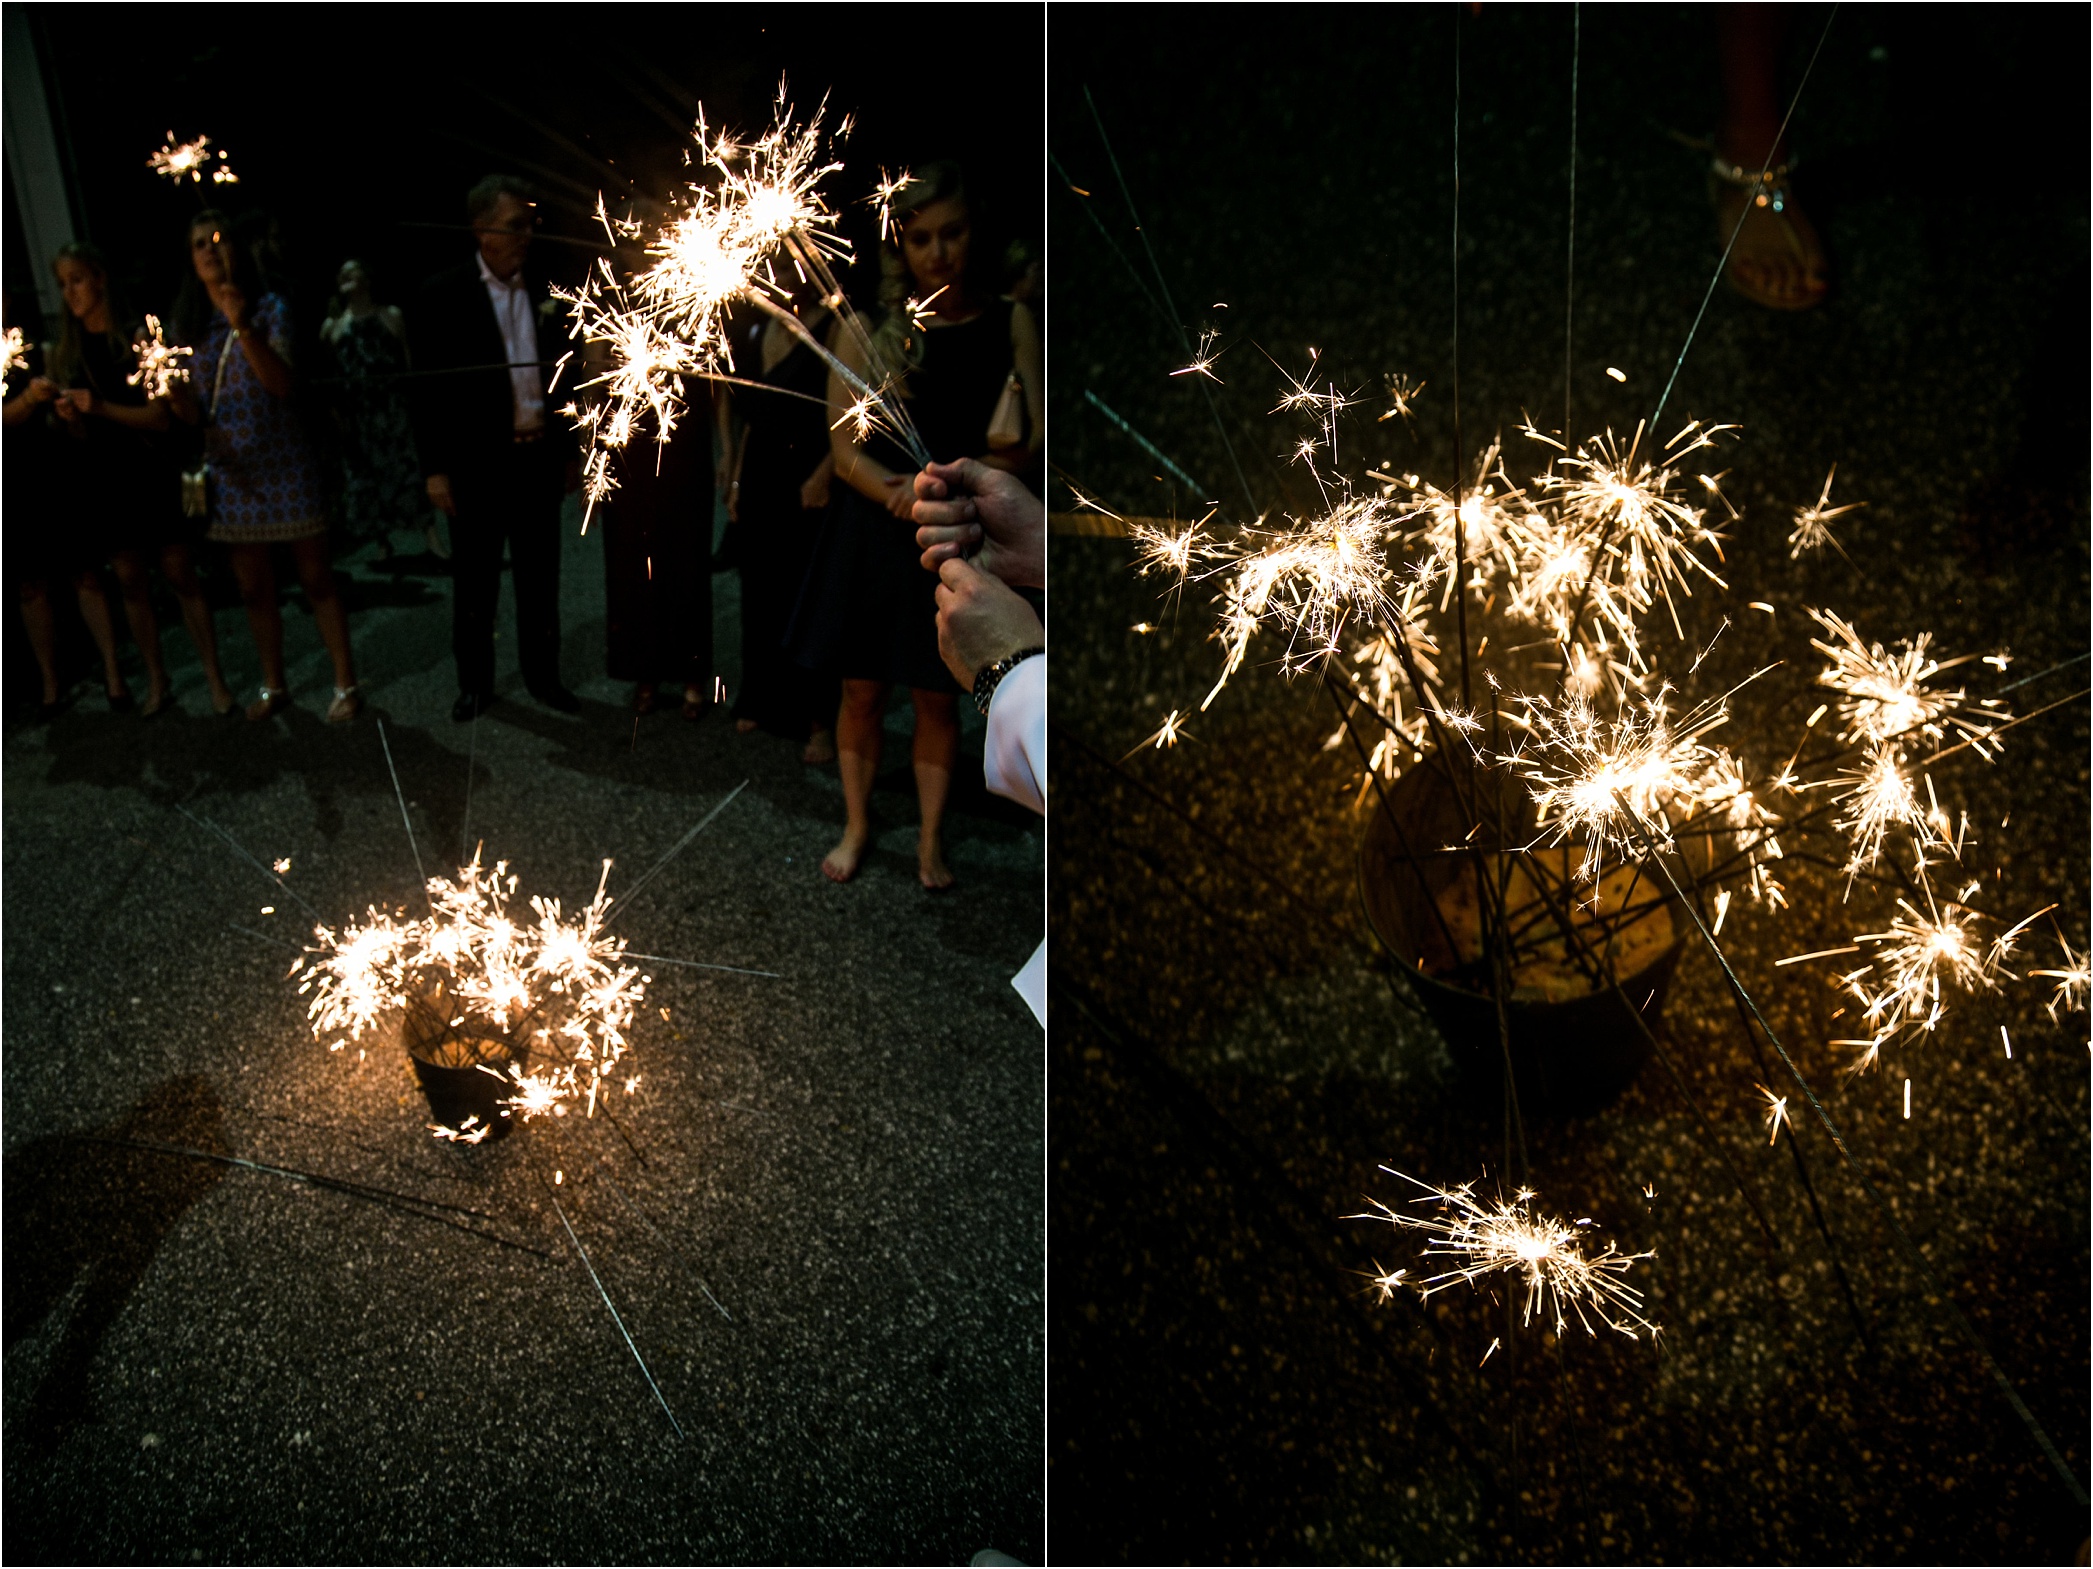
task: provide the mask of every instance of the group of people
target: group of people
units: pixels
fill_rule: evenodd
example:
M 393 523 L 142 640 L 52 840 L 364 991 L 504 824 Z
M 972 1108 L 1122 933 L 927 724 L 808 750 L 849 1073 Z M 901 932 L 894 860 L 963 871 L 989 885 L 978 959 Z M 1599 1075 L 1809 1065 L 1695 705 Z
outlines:
M 473 255 L 427 281 L 405 310 L 377 303 L 361 263 L 345 263 L 321 340 L 334 358 L 336 473 L 327 473 L 307 418 L 290 307 L 229 215 L 206 210 L 187 229 L 189 269 L 166 339 L 189 349 L 185 376 L 154 397 L 139 375 L 141 328 L 112 292 L 109 264 L 90 244 L 67 245 L 53 263 L 65 304 L 57 332 L 8 377 L 6 473 L 10 511 L 43 524 L 10 530 L 10 553 L 48 717 L 65 704 L 53 593 L 69 585 L 100 654 L 110 707 L 154 715 L 172 702 L 149 579 L 156 565 L 179 603 L 218 714 L 243 706 L 226 679 L 195 559 L 202 540 L 226 547 L 262 672 L 245 716 L 264 721 L 290 704 L 276 568 L 289 554 L 333 669 L 329 722 L 351 721 L 363 707 L 347 615 L 330 560 L 345 520 L 388 550 L 395 530 L 425 531 L 432 554 L 443 554 L 434 516 L 448 519 L 456 721 L 472 721 L 496 702 L 495 626 L 505 551 L 512 576 L 519 675 L 537 704 L 571 714 L 581 705 L 562 677 L 559 590 L 562 498 L 579 487 L 579 450 L 552 377 L 569 344 L 565 309 L 528 266 L 537 208 L 527 182 L 495 174 L 467 195 Z M 617 454 L 616 488 L 598 512 L 605 548 L 608 675 L 631 683 L 636 714 L 652 712 L 667 689 L 694 720 L 712 703 L 711 543 L 716 498 L 730 517 L 725 555 L 741 578 L 743 647 L 734 725 L 791 737 L 809 764 L 835 760 L 844 788 L 847 823 L 821 870 L 838 883 L 854 877 L 871 843 L 870 801 L 892 689 L 910 689 L 922 885 L 950 885 L 940 834 L 958 748 L 957 700 L 977 671 L 940 653 L 938 561 L 915 540 L 919 500 L 943 520 L 968 492 L 1035 498 L 1043 431 L 1043 353 L 1037 323 L 974 243 L 973 211 L 958 168 L 931 164 L 896 197 L 881 254 L 880 306 L 848 329 L 813 287 L 788 301 L 803 328 L 853 371 L 895 376 L 908 417 L 934 458 L 965 463 L 932 484 L 887 437 L 861 437 L 842 415 L 854 398 L 826 359 L 771 314 L 751 312 L 733 335 L 735 383 L 691 382 L 694 409 L 664 449 L 643 438 Z M 141 706 L 128 695 L 103 581 L 113 570 L 149 688 Z M 190 462 L 175 461 L 182 432 L 191 432 Z

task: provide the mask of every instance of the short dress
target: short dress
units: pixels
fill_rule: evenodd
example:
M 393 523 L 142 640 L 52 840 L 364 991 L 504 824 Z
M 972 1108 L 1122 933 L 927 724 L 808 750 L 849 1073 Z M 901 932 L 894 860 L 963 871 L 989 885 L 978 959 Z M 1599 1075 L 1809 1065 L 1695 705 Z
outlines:
M 97 564 L 129 551 L 153 552 L 184 537 L 174 466 L 162 437 L 91 416 L 70 427 L 52 417 L 49 455 L 54 465 L 51 517 L 73 533 L 76 551 Z M 81 357 L 66 381 L 69 388 L 90 389 L 107 405 L 141 408 L 148 402 L 144 388 L 126 380 L 137 371 L 135 351 L 102 335 L 82 334 Z
M 850 679 L 869 679 L 952 695 L 959 691 L 937 649 L 935 575 L 922 567 L 913 522 L 900 520 L 838 479 L 832 488 L 832 499 L 787 639 L 794 656 L 806 668 Z M 923 364 L 910 374 L 906 407 L 934 462 L 986 456 L 988 430 L 1013 365 L 1011 304 L 999 300 L 970 322 L 924 330 Z M 892 440 L 876 434 L 865 445 L 866 454 L 895 472 L 913 477 L 915 463 Z
M 262 386 L 222 314 L 216 314 L 192 360 L 191 387 L 206 410 L 205 456 L 210 466 L 210 521 L 207 538 L 227 544 L 264 544 L 299 540 L 325 534 L 327 523 L 318 460 L 291 400 L 274 396 Z M 250 330 L 261 332 L 277 353 L 288 361 L 292 339 L 289 311 L 281 296 L 267 292 L 250 312 Z M 229 353 L 221 382 L 219 386 L 220 360 Z

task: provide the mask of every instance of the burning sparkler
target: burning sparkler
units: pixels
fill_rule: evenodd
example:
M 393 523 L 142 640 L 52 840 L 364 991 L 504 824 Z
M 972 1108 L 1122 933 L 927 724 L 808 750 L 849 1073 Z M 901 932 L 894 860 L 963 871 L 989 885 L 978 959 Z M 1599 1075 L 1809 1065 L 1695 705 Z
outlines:
M 1348 1218 L 1384 1220 L 1399 1228 L 1426 1234 L 1425 1257 L 1456 1260 L 1453 1267 L 1416 1283 L 1423 1299 L 1456 1284 L 1500 1273 L 1520 1276 L 1524 1286 L 1523 1322 L 1530 1325 L 1537 1310 L 1551 1315 L 1555 1332 L 1562 1333 L 1572 1315 L 1592 1335 L 1595 1322 L 1634 1339 L 1643 1331 L 1658 1334 L 1658 1327 L 1643 1315 L 1643 1296 L 1621 1279 L 1633 1264 L 1654 1257 L 1654 1250 L 1624 1255 L 1610 1244 L 1590 1257 L 1585 1250 L 1590 1219 L 1569 1223 L 1531 1211 L 1536 1192 L 1521 1187 L 1510 1200 L 1478 1200 L 1472 1183 L 1445 1190 L 1385 1167 L 1381 1168 L 1424 1191 L 1414 1204 L 1436 1204 L 1439 1213 L 1421 1217 L 1370 1199 L 1374 1212 Z M 1388 1295 L 1404 1276 L 1400 1271 L 1375 1280 Z
M 898 371 L 887 365 L 835 279 L 831 262 L 850 253 L 819 186 L 842 165 L 828 158 L 820 107 L 803 127 L 796 124 L 781 90 L 771 128 L 751 142 L 711 133 L 701 116 L 694 131 L 698 163 L 712 183 L 687 183 L 651 234 L 636 217 L 612 217 L 599 198 L 597 217 L 613 243 L 639 244 L 647 261 L 631 278 L 621 278 L 608 257 L 579 289 L 555 291 L 573 310 L 571 336 L 598 350 L 608 366 L 580 386 L 600 399 L 587 410 L 567 409 L 589 441 L 584 471 L 590 509 L 615 488 L 611 458 L 647 425 L 666 444 L 685 405 L 683 377 L 724 375 L 732 365 L 725 324 L 731 307 L 745 302 L 765 311 L 822 358 L 856 398 L 844 417 L 862 437 L 877 429 L 904 446 L 919 466 L 930 461 L 898 394 Z M 796 285 L 816 286 L 868 368 L 860 374 L 803 325 L 788 303 Z M 879 187 L 883 230 L 892 226 L 886 203 L 908 182 L 906 174 Z
M 2010 711 L 1996 698 L 1972 699 L 1964 689 L 1941 690 L 1933 686 L 1938 675 L 1971 661 L 1970 654 L 1943 661 L 1929 655 L 1930 633 L 1898 643 L 1894 652 L 1864 640 L 1854 625 L 1828 610 L 1807 612 L 1828 635 L 1829 641 L 1812 639 L 1811 645 L 1831 661 L 1818 678 L 1818 684 L 1840 694 L 1835 706 L 1844 729 L 1840 739 L 1883 744 L 1916 735 L 1941 743 L 1952 732 L 1988 760 L 2000 744 L 1990 738 Z
M 550 1111 L 564 1114 L 567 1099 L 584 1096 L 593 1115 L 600 1085 L 626 1051 L 627 1032 L 650 979 L 625 962 L 625 942 L 602 934 L 608 908 L 608 858 L 594 897 L 575 920 L 564 919 L 559 900 L 532 896 L 528 902 L 536 920 L 519 919 L 508 907 L 520 880 L 500 861 L 488 874 L 477 855 L 454 879 L 429 879 L 430 914 L 418 920 L 372 908 L 364 922 L 340 930 L 317 925 L 301 993 L 312 995 L 309 1011 L 315 1037 L 339 1045 L 396 1026 L 413 1057 L 441 1067 L 476 1068 L 507 1080 L 509 1106 L 526 1117 Z M 438 1129 L 474 1143 L 490 1129 Z
M 238 184 L 238 177 L 226 162 L 228 155 L 222 148 L 212 155 L 208 136 L 200 135 L 190 142 L 178 143 L 170 129 L 163 147 L 149 156 L 148 168 L 178 183 L 186 179 L 193 184 L 202 182 L 207 176 L 213 184 Z
M 1857 1073 L 1873 1065 L 1883 1046 L 1904 1032 L 1930 1033 L 1943 1015 L 1942 981 L 1946 980 L 1967 991 L 1996 990 L 1999 975 L 2015 978 L 2003 968 L 2019 935 L 2035 917 L 2029 917 L 1986 944 L 1977 930 L 1982 915 L 1955 902 L 1924 912 L 1899 897 L 1898 914 L 1885 932 L 1859 934 L 1855 943 L 1874 945 L 1870 963 L 1839 978 L 1841 986 L 1861 1004 L 1861 1018 L 1873 1033 L 1867 1038 L 1834 1042 L 1862 1048 L 1851 1069 Z
M 168 345 L 164 339 L 160 319 L 147 313 L 144 328 L 134 346 L 137 358 L 136 368 L 126 377 L 127 385 L 142 386 L 148 402 L 169 396 L 174 384 L 189 381 L 189 370 L 180 362 L 194 352 L 188 345 Z
M 25 370 L 29 367 L 23 334 L 18 327 L 7 327 L 4 336 L 4 362 L 0 362 L 0 397 L 5 397 L 7 392 L 7 377 L 18 370 Z
M 2086 1006 L 2089 987 L 2093 987 L 2093 971 L 2086 953 L 2075 953 L 2060 931 L 2056 938 L 2062 951 L 2062 968 L 2029 971 L 2030 976 L 2056 980 L 2057 986 L 2045 1010 L 2054 1023 L 2058 1020 L 2060 1012 L 2082 1011 Z
M 1866 503 L 1850 503 L 1837 507 L 1827 506 L 1836 470 L 1835 463 L 1828 474 L 1816 504 L 1797 509 L 1793 528 L 1788 539 L 1791 559 L 1797 559 L 1806 552 L 1815 550 L 1828 543 L 1843 556 L 1847 553 L 1828 527 L 1830 520 L 1861 507 Z

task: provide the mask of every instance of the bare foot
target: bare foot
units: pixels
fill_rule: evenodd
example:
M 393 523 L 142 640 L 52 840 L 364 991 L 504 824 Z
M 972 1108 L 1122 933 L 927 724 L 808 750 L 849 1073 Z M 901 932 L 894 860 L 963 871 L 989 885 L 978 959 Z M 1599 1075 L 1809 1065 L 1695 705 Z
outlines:
M 852 880 L 857 873 L 869 843 L 869 832 L 846 829 L 844 836 L 822 861 L 821 870 L 830 881 L 840 884 Z
M 171 689 L 165 680 L 150 688 L 146 702 L 140 710 L 140 718 L 148 718 L 155 716 L 168 706 L 171 700 Z
M 954 886 L 955 878 L 944 860 L 941 844 L 934 840 L 926 842 L 919 841 L 919 880 L 926 891 L 943 891 Z
M 220 716 L 228 715 L 237 705 L 237 699 L 234 693 L 221 679 L 211 686 L 211 700 L 213 712 Z
M 756 721 L 746 718 L 736 719 L 734 728 L 736 733 L 745 735 L 754 732 L 758 727 Z
M 801 755 L 803 764 L 820 766 L 836 762 L 836 753 L 833 731 L 825 728 L 813 731 Z
M 1724 273 L 1730 285 L 1749 300 L 1773 310 L 1803 310 L 1818 304 L 1829 292 L 1829 269 L 1822 241 L 1785 186 L 1765 189 L 1743 187 L 1717 179 L 1718 243 L 1730 247 L 1732 232 L 1736 235 Z M 1755 175 L 1758 165 L 1738 163 L 1731 167 L 1748 167 Z

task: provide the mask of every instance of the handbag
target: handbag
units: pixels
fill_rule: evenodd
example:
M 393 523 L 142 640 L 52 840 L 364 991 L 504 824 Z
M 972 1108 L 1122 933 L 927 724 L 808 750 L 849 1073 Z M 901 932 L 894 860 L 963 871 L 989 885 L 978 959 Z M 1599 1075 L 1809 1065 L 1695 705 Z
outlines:
M 987 434 L 988 448 L 997 451 L 1015 447 L 1024 443 L 1027 412 L 1023 381 L 1014 368 L 1010 373 L 990 419 Z
M 205 457 L 192 469 L 182 471 L 180 475 L 181 510 L 186 519 L 203 519 L 209 515 L 209 488 L 210 464 Z M 205 422 L 213 418 L 222 390 L 226 367 L 232 356 L 238 341 L 237 337 L 229 333 L 217 367 L 212 396 Z

